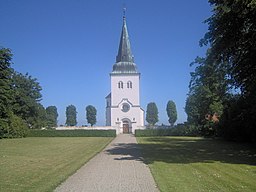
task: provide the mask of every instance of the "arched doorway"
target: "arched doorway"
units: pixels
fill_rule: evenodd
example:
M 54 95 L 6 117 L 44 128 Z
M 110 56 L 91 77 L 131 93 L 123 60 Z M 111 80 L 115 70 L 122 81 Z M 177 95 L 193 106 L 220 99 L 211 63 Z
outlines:
M 129 120 L 130 119 L 125 119 L 122 121 L 123 127 L 123 133 L 126 134 L 131 133 L 131 129 L 129 128 L 131 128 L 130 124 L 131 124 Z

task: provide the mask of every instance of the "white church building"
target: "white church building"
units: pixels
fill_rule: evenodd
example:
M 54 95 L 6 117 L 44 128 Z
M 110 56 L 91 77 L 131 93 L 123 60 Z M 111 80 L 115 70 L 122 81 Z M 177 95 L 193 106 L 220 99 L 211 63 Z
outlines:
M 131 49 L 128 33 L 125 15 L 123 18 L 123 23 L 120 41 L 119 47 L 118 54 L 116 58 L 116 62 L 113 66 L 112 72 L 110 73 L 111 83 L 111 92 L 106 98 L 106 126 L 110 126 L 118 130 L 119 133 L 135 133 L 135 129 L 144 129 L 144 110 L 140 106 L 140 74 L 137 69 Z

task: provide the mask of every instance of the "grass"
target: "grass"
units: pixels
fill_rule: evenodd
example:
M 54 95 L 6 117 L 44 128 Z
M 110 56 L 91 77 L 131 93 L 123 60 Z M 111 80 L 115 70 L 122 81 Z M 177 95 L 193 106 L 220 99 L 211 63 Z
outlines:
M 105 147 L 113 138 L 85 137 L 67 138 L 63 137 L 61 138 L 34 138 L 10 139 L 0 140 L 0 191 L 36 191 L 51 191 L 54 189 L 69 176 L 72 174 L 91 158 Z
M 161 192 L 173 191 L 183 192 L 214 191 L 238 191 L 256 191 L 256 152 L 255 147 L 244 144 L 231 143 L 219 140 L 206 139 L 195 137 L 141 137 L 137 139 L 140 144 L 145 161 L 149 166 L 159 188 Z

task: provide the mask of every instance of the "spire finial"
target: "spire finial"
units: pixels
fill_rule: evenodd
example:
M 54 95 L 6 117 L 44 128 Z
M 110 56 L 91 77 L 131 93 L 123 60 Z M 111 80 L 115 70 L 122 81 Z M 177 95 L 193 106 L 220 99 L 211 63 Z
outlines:
M 126 7 L 127 6 L 123 5 L 123 18 L 127 17 L 126 16 Z

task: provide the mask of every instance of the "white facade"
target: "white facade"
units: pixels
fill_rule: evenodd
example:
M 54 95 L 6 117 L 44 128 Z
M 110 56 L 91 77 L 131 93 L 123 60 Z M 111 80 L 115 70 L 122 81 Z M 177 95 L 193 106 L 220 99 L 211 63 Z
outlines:
M 119 128 L 121 133 L 125 132 L 134 133 L 136 129 L 141 129 L 144 125 L 144 110 L 140 106 L 140 99 L 139 82 L 140 78 L 139 74 L 135 75 L 111 75 L 111 93 L 106 99 L 107 103 L 106 112 L 106 125 L 114 127 Z M 128 124 L 128 130 L 124 130 L 125 124 Z
M 129 128 L 128 133 L 134 133 L 136 128 L 140 128 L 144 126 L 144 112 L 142 108 L 141 110 L 140 103 L 140 95 L 139 84 L 140 76 L 139 74 L 129 75 L 115 75 L 111 74 L 111 97 L 107 98 L 107 102 L 112 105 L 108 105 L 107 110 L 107 126 L 119 127 L 121 133 L 124 132 L 123 128 L 125 125 L 123 124 L 128 124 Z
M 141 129 L 144 125 L 144 110 L 140 106 L 140 74 L 137 70 L 136 65 L 133 60 L 133 57 L 131 51 L 126 24 L 125 17 L 123 26 L 117 58 L 116 63 L 114 64 L 112 73 L 110 73 L 111 81 L 111 92 L 106 98 L 107 105 L 106 108 L 106 125 L 114 127 L 119 130 L 120 133 L 135 133 L 135 129 Z

